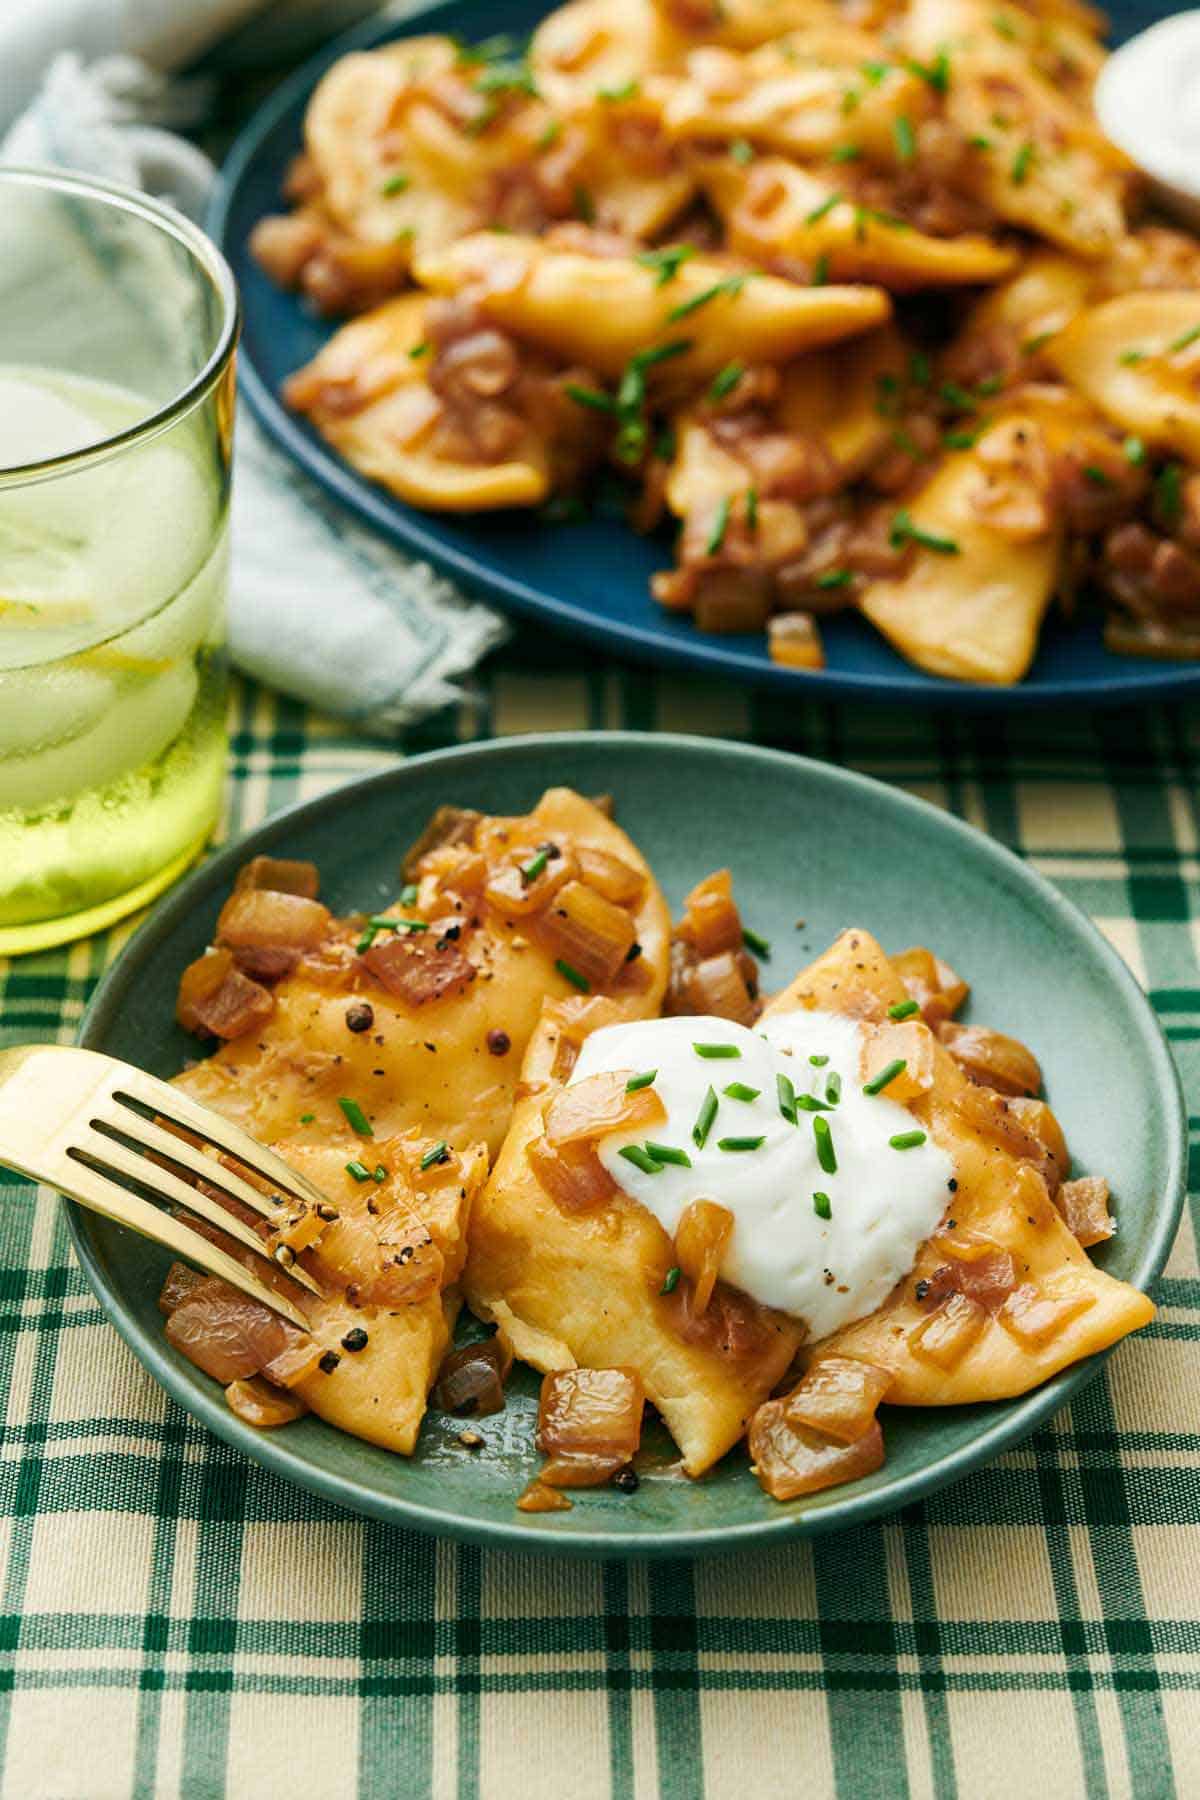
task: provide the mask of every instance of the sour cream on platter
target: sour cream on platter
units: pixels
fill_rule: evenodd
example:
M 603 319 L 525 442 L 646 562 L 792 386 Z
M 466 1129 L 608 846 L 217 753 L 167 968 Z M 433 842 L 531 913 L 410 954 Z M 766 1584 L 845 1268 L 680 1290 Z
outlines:
M 912 1148 L 896 1149 L 889 1140 L 921 1129 L 907 1109 L 886 1097 L 864 1095 L 860 1066 L 864 1027 L 852 1020 L 822 1011 L 800 1011 L 765 1019 L 753 1030 L 713 1017 L 666 1018 L 605 1027 L 585 1039 L 570 1085 L 611 1070 L 656 1071 L 653 1087 L 667 1111 L 666 1121 L 647 1130 L 611 1132 L 597 1146 L 601 1161 L 623 1191 L 640 1202 L 672 1236 L 687 1204 L 702 1197 L 728 1208 L 736 1227 L 721 1267 L 721 1276 L 756 1300 L 804 1320 L 816 1340 L 875 1310 L 914 1264 L 920 1245 L 937 1227 L 949 1201 L 954 1162 L 929 1136 Z M 781 1114 L 777 1077 L 789 1079 L 796 1094 L 826 1100 L 831 1076 L 841 1095 L 829 1112 L 798 1112 L 795 1125 Z M 669 1163 L 647 1173 L 619 1153 L 626 1146 L 648 1141 L 684 1150 L 691 1167 Z M 701 1148 L 692 1134 L 710 1086 L 718 1099 L 718 1111 Z M 831 1173 L 819 1160 L 815 1120 L 827 1121 L 837 1167 Z M 695 1045 L 733 1049 L 737 1055 L 704 1056 Z M 730 1140 L 763 1139 L 754 1149 L 730 1148 Z
M 1108 59 L 1098 79 L 1093 102 L 1104 133 L 1186 208 L 1194 222 L 1200 218 L 1200 11 L 1192 10 L 1163 19 L 1122 46 Z

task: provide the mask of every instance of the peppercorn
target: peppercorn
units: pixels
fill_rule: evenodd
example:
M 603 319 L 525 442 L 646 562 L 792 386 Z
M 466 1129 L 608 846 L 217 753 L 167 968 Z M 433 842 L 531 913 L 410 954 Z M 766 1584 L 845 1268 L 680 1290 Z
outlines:
M 498 1056 L 503 1056 L 508 1054 L 511 1048 L 511 1038 L 507 1032 L 498 1028 L 494 1028 L 487 1033 L 487 1046 L 491 1054 Z
M 342 1347 L 347 1351 L 352 1353 L 360 1351 L 365 1348 L 368 1342 L 368 1334 L 362 1327 L 354 1327 L 341 1338 Z
M 346 1026 L 352 1033 L 362 1033 L 370 1030 L 374 1023 L 374 1011 L 372 1006 L 365 1002 L 356 1002 L 347 1008 L 345 1019 Z
M 326 1374 L 332 1374 L 339 1364 L 341 1359 L 336 1352 L 329 1350 L 321 1356 L 318 1366 L 321 1371 Z
M 626 1465 L 613 1476 L 613 1485 L 623 1492 L 629 1494 L 636 1492 L 640 1485 L 639 1477 L 632 1466 Z

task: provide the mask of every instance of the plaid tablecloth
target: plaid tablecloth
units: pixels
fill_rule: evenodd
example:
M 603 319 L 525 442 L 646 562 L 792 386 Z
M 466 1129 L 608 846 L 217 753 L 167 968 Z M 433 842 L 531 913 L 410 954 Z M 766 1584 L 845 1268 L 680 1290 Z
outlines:
M 1068 1411 L 993 1467 L 880 1525 L 738 1560 L 600 1566 L 482 1553 L 350 1517 L 285 1485 L 210 1438 L 159 1391 L 111 1331 L 73 1264 L 56 1200 L 10 1180 L 0 1210 L 0 1755 L 7 1800 L 210 1800 L 418 1800 L 756 1800 L 756 1796 L 867 1799 L 1200 1795 L 1200 1286 L 1193 1209 L 1159 1289 L 1160 1314 Z M 520 640 L 485 675 L 470 703 L 411 734 L 409 753 L 471 736 L 587 726 L 678 728 L 770 743 L 849 764 L 953 809 L 1026 855 L 1094 917 L 1151 993 L 1193 1094 L 1200 1094 L 1200 712 L 976 718 L 802 706 L 685 678 L 597 667 L 586 655 Z M 227 831 L 238 832 L 292 798 L 314 794 L 394 756 L 255 690 L 235 694 Z M 0 1041 L 72 1038 L 93 983 L 128 932 L 0 968 Z

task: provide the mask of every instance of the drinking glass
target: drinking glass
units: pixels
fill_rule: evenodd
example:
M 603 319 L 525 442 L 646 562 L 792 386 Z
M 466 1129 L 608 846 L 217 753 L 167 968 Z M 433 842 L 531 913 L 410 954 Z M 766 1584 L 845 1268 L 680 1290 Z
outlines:
M 225 613 L 237 302 L 232 274 L 212 243 L 184 217 L 129 190 L 73 174 L 0 168 L 0 955 L 46 948 L 96 931 L 146 903 L 173 880 L 201 850 L 217 817 L 225 757 Z

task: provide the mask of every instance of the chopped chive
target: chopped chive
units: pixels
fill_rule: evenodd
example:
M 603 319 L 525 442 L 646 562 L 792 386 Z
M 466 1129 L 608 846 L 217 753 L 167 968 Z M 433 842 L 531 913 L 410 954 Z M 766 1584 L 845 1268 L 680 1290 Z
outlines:
M 695 1054 L 705 1059 L 740 1059 L 742 1055 L 741 1049 L 737 1045 L 726 1043 L 700 1042 L 693 1042 L 692 1047 Z
M 823 252 L 817 257 L 813 270 L 812 285 L 819 287 L 827 285 L 829 277 L 829 266 L 830 260 L 827 252 Z
M 819 1190 L 813 1192 L 813 1210 L 820 1219 L 827 1220 L 831 1219 L 831 1202 L 827 1193 Z
M 590 980 L 566 960 L 560 958 L 555 960 L 555 968 L 559 973 L 581 992 L 589 992 L 591 988 Z
M 640 90 L 640 82 L 635 78 L 631 78 L 624 83 L 613 87 L 601 87 L 596 90 L 597 98 L 603 101 L 613 103 L 621 103 L 636 97 Z
M 724 1095 L 736 1100 L 747 1103 L 751 1102 L 760 1096 L 761 1090 L 750 1086 L 744 1083 L 735 1081 L 725 1086 L 722 1091 Z
M 731 508 L 731 498 L 726 494 L 720 500 L 712 528 L 705 547 L 705 554 L 711 557 L 719 553 L 724 543 L 729 523 Z
M 299 1122 L 302 1124 L 307 1124 L 313 1122 L 316 1115 L 312 1112 L 307 1112 L 300 1115 Z
M 553 146 L 561 136 L 562 130 L 562 121 L 556 118 L 549 121 L 537 140 L 536 147 L 540 152 Z
M 739 362 L 734 362 L 725 366 L 714 379 L 710 389 L 710 398 L 714 400 L 723 399 L 737 387 L 746 372 L 744 366 Z
M 919 1003 L 914 999 L 910 998 L 896 1003 L 888 1007 L 888 1017 L 893 1020 L 903 1020 L 910 1017 L 919 1011 Z
M 818 1098 L 809 1094 L 801 1094 L 796 1096 L 796 1106 L 798 1110 L 810 1113 L 817 1113 L 832 1110 L 832 1103 Z
M 907 1059 L 897 1058 L 888 1063 L 872 1080 L 863 1085 L 862 1093 L 873 1096 L 879 1094 L 907 1068 Z
M 664 1165 L 673 1165 L 688 1168 L 692 1166 L 690 1158 L 684 1149 L 648 1141 L 645 1145 L 646 1152 L 658 1163 Z
M 616 413 L 618 409 L 617 402 L 608 394 L 600 390 L 588 388 L 574 383 L 566 383 L 564 390 L 568 397 L 578 405 L 591 410 L 612 414 Z
M 945 433 L 942 441 L 945 447 L 953 449 L 969 449 L 974 447 L 978 440 L 980 433 L 977 429 L 976 431 L 957 431 Z
M 634 258 L 638 265 L 657 274 L 657 286 L 662 287 L 671 281 L 677 274 L 681 265 L 696 254 L 693 246 L 684 244 L 640 253 Z
M 840 105 L 840 109 L 843 116 L 851 116 L 861 103 L 861 92 L 854 88 L 849 88 L 843 91 Z
M 390 197 L 404 193 L 411 185 L 411 178 L 406 174 L 398 172 L 385 179 L 380 188 L 381 196 Z
M 1123 452 L 1129 463 L 1135 466 L 1141 466 L 1145 463 L 1147 454 L 1144 442 L 1140 437 L 1130 435 L 1125 438 L 1123 444 Z
M 822 1115 L 813 1118 L 813 1129 L 818 1162 L 824 1172 L 829 1174 L 837 1172 L 837 1160 L 829 1122 Z
M 1035 150 L 1033 143 L 1027 140 L 1020 147 L 1014 157 L 1010 171 L 1010 179 L 1014 185 L 1023 185 L 1027 179 L 1033 161 Z
M 339 1097 L 338 1104 L 351 1127 L 359 1135 L 365 1137 L 373 1137 L 373 1130 L 360 1105 L 353 1098 Z
M 765 960 L 770 960 L 771 951 L 770 942 L 750 928 L 743 926 L 742 934 L 743 944 L 757 956 Z
M 419 1169 L 423 1172 L 436 1165 L 446 1162 L 450 1158 L 449 1146 L 445 1140 L 440 1140 L 424 1153 L 419 1162 Z
M 720 1151 L 733 1153 L 740 1152 L 753 1152 L 760 1148 L 765 1141 L 765 1135 L 757 1136 L 733 1136 L 719 1139 L 717 1146 Z
M 830 161 L 836 164 L 843 164 L 861 159 L 862 153 L 861 146 L 854 144 L 836 146 L 830 153 Z
M 631 1144 L 621 1148 L 618 1154 L 645 1174 L 652 1175 L 662 1172 L 663 1164 L 657 1160 L 642 1146 Z
M 1196 324 L 1181 334 L 1167 345 L 1167 354 L 1174 354 L 1184 350 L 1200 338 L 1200 324 Z
M 905 1150 L 917 1147 L 926 1142 L 926 1132 L 919 1130 L 912 1130 L 889 1137 L 889 1146 L 897 1150 Z
M 1134 366 L 1145 360 L 1148 353 L 1140 348 L 1129 347 L 1119 352 L 1118 361 L 1125 366 Z
M 631 359 L 630 368 L 640 373 L 653 366 L 687 353 L 694 347 L 691 339 L 675 339 L 664 345 L 649 348 L 638 353 Z
M 673 308 L 668 315 L 668 323 L 675 323 L 689 316 L 723 294 L 735 299 L 743 291 L 747 277 L 743 275 L 732 275 L 715 282 L 709 287 Z
M 626 1084 L 625 1092 L 630 1093 L 635 1092 L 650 1086 L 656 1078 L 658 1071 L 654 1069 L 630 1077 Z
M 730 155 L 737 165 L 745 167 L 753 160 L 755 153 L 752 144 L 747 140 L 743 138 L 735 140 L 730 146 Z
M 843 196 L 840 192 L 833 192 L 825 200 L 808 214 L 803 221 L 805 225 L 812 225 L 817 223 L 831 212 L 841 201 Z
M 368 915 L 367 924 L 373 931 L 386 930 L 411 933 L 420 933 L 429 930 L 428 921 L 399 918 L 392 915 L 378 914 L 380 915 Z
M 399 897 L 399 903 L 403 906 L 412 906 L 417 902 L 419 889 L 416 883 L 409 883 L 402 887 Z
M 356 953 L 360 955 L 364 954 L 373 946 L 377 933 L 374 928 L 368 927 L 359 938 L 356 944 Z
M 820 590 L 830 590 L 839 589 L 850 585 L 854 578 L 852 570 L 845 568 L 839 568 L 828 570 L 817 576 L 815 583 L 816 588 Z
M 970 148 L 982 151 L 987 151 L 993 148 L 993 140 L 981 134 L 975 134 L 968 139 L 968 144 Z
M 549 859 L 549 851 L 548 847 L 542 847 L 529 862 L 521 868 L 520 873 L 522 882 L 528 885 L 535 881 L 543 872 L 547 866 Z
M 410 348 L 407 354 L 410 360 L 417 361 L 421 359 L 430 353 L 432 347 L 428 340 L 421 342 Z
M 660 1289 L 660 1294 L 669 1295 L 674 1291 L 680 1279 L 681 1271 L 677 1265 L 667 1271 Z
M 894 120 L 893 133 L 897 154 L 901 163 L 909 163 L 914 160 L 916 152 L 916 140 L 912 124 L 908 116 L 902 115 Z
M 1182 510 L 1182 472 L 1179 463 L 1171 462 L 1163 466 L 1156 480 L 1154 492 L 1156 502 L 1165 522 L 1171 525 L 1178 523 Z
M 753 486 L 747 490 L 745 502 L 746 520 L 747 528 L 752 532 L 757 532 L 759 519 L 759 495 L 757 487 Z
M 908 541 L 940 554 L 960 554 L 960 545 L 953 539 L 930 532 L 916 525 L 906 509 L 902 509 L 894 515 L 889 535 L 892 546 L 898 548 Z
M 1096 465 L 1084 465 L 1083 472 L 1086 478 L 1095 486 L 1108 489 L 1112 484 L 1112 478 L 1104 469 Z
M 779 1071 L 776 1078 L 777 1098 L 780 1113 L 787 1122 L 794 1125 L 798 1123 L 797 1098 L 792 1080 L 784 1073 Z
M 888 73 L 889 65 L 885 62 L 872 60 L 863 62 L 860 66 L 862 72 L 870 85 L 875 86 L 879 85 Z
M 826 1100 L 831 1106 L 840 1103 L 842 1088 L 841 1076 L 835 1071 L 831 1071 L 827 1079 L 826 1086 Z
M 1036 355 L 1056 334 L 1056 330 L 1046 330 L 1025 340 L 1021 347 L 1023 354 L 1027 356 Z
M 388 1172 L 385 1166 L 381 1164 L 376 1166 L 372 1173 L 372 1177 L 375 1182 L 380 1183 L 384 1182 L 387 1178 Z
M 915 59 L 907 59 L 906 66 L 910 72 L 922 79 L 938 93 L 946 93 L 949 84 L 950 68 L 949 58 L 945 50 L 939 50 L 931 64 L 925 64 Z
M 824 1067 L 828 1064 L 829 1058 L 827 1054 L 811 1054 L 808 1059 L 811 1066 L 818 1068 Z
M 702 1102 L 692 1133 L 693 1142 L 700 1150 L 704 1147 L 718 1111 L 719 1103 L 714 1088 L 709 1086 Z
M 977 410 L 977 403 L 974 396 L 959 384 L 949 381 L 942 383 L 939 391 L 942 398 L 947 404 L 972 413 Z
M 361 1184 L 371 1179 L 371 1173 L 360 1160 L 354 1159 L 345 1164 L 345 1170 L 357 1182 Z

